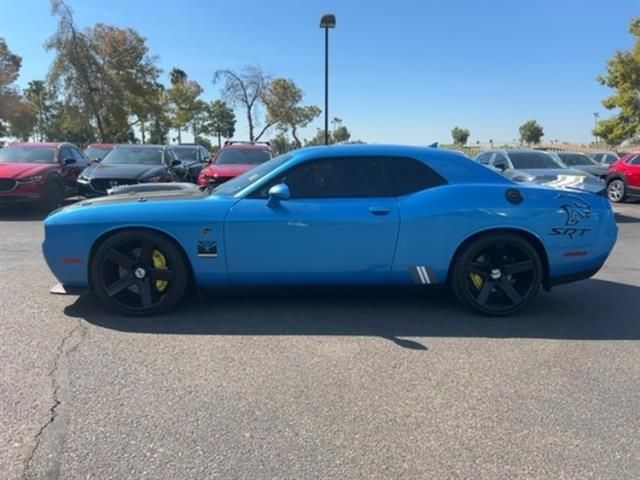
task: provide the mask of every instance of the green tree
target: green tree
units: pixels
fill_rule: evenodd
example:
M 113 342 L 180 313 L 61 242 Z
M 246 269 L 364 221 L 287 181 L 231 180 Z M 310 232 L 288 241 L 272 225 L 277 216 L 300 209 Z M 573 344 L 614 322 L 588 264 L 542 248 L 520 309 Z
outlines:
M 529 145 L 534 144 L 538 144 L 544 135 L 543 128 L 536 120 L 529 120 L 519 127 L 520 140 L 525 143 Z
M 288 136 L 285 131 L 280 130 L 275 136 L 271 138 L 270 142 L 272 146 L 278 154 L 282 154 L 287 152 L 291 150 L 292 146 Z
M 23 141 L 28 141 L 33 134 L 37 121 L 37 119 L 32 110 L 28 102 L 24 100 L 21 100 L 14 103 L 11 111 L 8 116 L 10 126 L 9 133 Z
M 194 139 L 198 137 L 198 126 L 203 122 L 206 109 L 206 103 L 199 98 L 203 91 L 202 87 L 196 81 L 190 80 L 184 71 L 176 68 L 173 68 L 170 74 L 172 84 L 168 91 L 168 98 L 172 108 L 172 122 L 178 133 L 178 142 L 181 143 L 181 131 L 189 126 L 192 127 Z
M 603 106 L 610 110 L 616 109 L 617 113 L 613 117 L 599 120 L 592 132 L 595 136 L 602 138 L 609 145 L 617 145 L 628 139 L 640 134 L 640 17 L 634 17 L 630 23 L 629 31 L 634 38 L 634 46 L 628 51 L 616 51 L 614 55 L 607 63 L 607 73 L 598 77 L 600 83 L 614 90 L 613 94 L 602 101 Z
M 349 131 L 346 126 L 342 125 L 335 129 L 332 133 L 332 137 L 333 143 L 344 143 L 348 142 L 351 137 L 351 133 Z
M 207 131 L 217 137 L 219 149 L 221 146 L 221 138 L 232 138 L 235 132 L 236 119 L 235 114 L 231 108 L 223 101 L 218 99 L 219 100 L 212 101 L 208 109 L 208 118 Z
M 4 129 L 3 122 L 8 120 L 12 111 L 19 102 L 20 98 L 19 92 L 15 84 L 18 77 L 21 64 L 21 57 L 12 53 L 9 49 L 4 38 L 0 37 L 0 136 Z
M 213 83 L 224 82 L 222 89 L 222 95 L 229 105 L 234 106 L 238 105 L 244 110 L 247 120 L 249 131 L 249 140 L 253 141 L 257 140 L 254 132 L 257 122 L 257 107 L 261 104 L 265 90 L 269 84 L 269 78 L 260 67 L 248 65 L 239 71 L 228 69 L 217 70 L 214 74 Z
M 156 99 L 154 88 L 160 71 L 156 65 L 157 59 L 149 54 L 145 39 L 132 29 L 99 24 L 81 31 L 76 27 L 70 8 L 61 0 L 51 0 L 53 14 L 59 18 L 56 33 L 45 43 L 45 48 L 56 53 L 49 72 L 49 79 L 53 85 L 60 88 L 66 99 L 65 105 L 75 105 L 85 118 L 90 118 L 102 141 L 130 139 L 132 133 L 132 127 L 145 118 L 147 103 Z
M 465 129 L 455 126 L 452 131 L 452 137 L 455 145 L 465 146 L 467 142 L 470 135 L 469 129 Z
M 29 106 L 36 120 L 33 133 L 37 141 L 44 141 L 48 123 L 51 121 L 55 104 L 57 100 L 55 92 L 47 83 L 41 80 L 34 80 L 29 82 L 27 88 L 23 91 L 23 95 Z

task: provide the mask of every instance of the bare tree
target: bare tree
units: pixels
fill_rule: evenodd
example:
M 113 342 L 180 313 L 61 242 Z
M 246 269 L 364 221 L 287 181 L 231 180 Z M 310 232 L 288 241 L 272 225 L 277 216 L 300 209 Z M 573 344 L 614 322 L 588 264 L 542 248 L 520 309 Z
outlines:
M 262 102 L 263 93 L 269 84 L 269 78 L 260 67 L 254 66 L 245 66 L 238 72 L 229 69 L 217 70 L 214 75 L 213 80 L 213 84 L 223 81 L 222 95 L 231 106 L 240 105 L 245 111 L 249 129 L 249 138 L 252 142 L 256 139 L 254 132 L 256 124 L 256 108 L 258 104 Z

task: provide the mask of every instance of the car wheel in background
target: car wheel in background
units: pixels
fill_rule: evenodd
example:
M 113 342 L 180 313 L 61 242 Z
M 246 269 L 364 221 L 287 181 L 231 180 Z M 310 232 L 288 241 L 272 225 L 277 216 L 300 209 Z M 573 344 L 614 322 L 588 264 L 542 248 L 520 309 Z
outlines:
M 62 185 L 59 181 L 53 180 L 48 180 L 44 187 L 43 194 L 40 203 L 40 208 L 45 211 L 50 211 L 55 209 L 60 206 L 64 199 L 64 189 Z
M 451 285 L 456 296 L 463 304 L 483 314 L 491 316 L 502 316 L 512 314 L 529 304 L 539 291 L 543 277 L 543 267 L 539 255 L 534 247 L 525 239 L 515 234 L 503 233 L 483 235 L 472 242 L 456 255 L 452 271 Z
M 607 196 L 611 202 L 615 203 L 619 203 L 624 201 L 626 193 L 626 188 L 625 184 L 622 180 L 618 179 L 613 179 L 608 183 L 607 188 Z
M 100 245 L 92 259 L 90 275 L 93 289 L 100 300 L 108 306 L 126 315 L 143 316 L 158 314 L 171 308 L 183 297 L 189 281 L 189 270 L 182 253 L 171 240 L 160 234 L 145 230 L 135 229 L 115 234 Z

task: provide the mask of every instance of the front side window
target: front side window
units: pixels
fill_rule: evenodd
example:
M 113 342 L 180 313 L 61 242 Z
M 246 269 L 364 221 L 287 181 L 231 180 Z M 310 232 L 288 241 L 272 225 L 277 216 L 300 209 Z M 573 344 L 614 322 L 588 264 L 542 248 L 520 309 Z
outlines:
M 628 160 L 627 163 L 631 165 L 640 165 L 640 155 L 636 155 Z
M 611 154 L 607 154 L 605 158 L 605 163 L 610 164 L 611 164 L 615 163 L 618 159 L 615 155 Z
M 56 159 L 55 160 L 56 149 L 54 148 L 33 147 L 27 146 L 8 146 L 0 149 L 0 162 L 31 163 L 55 163 Z

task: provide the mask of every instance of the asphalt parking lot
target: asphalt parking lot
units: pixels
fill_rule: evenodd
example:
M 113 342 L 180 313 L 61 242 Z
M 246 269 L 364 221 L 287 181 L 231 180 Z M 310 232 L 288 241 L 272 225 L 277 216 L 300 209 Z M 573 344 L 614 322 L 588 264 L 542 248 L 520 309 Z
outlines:
M 38 215 L 0 210 L 0 419 L 0 478 L 95 479 L 277 478 L 308 479 L 404 478 L 427 479 L 640 479 L 640 203 L 618 206 L 619 242 L 604 269 L 593 279 L 542 293 L 524 313 L 509 319 L 486 319 L 466 312 L 440 290 L 309 290 L 237 291 L 230 295 L 190 300 L 169 316 L 152 319 L 127 319 L 105 310 L 90 297 L 52 297 L 47 290 L 55 282 L 39 253 L 43 232 Z

